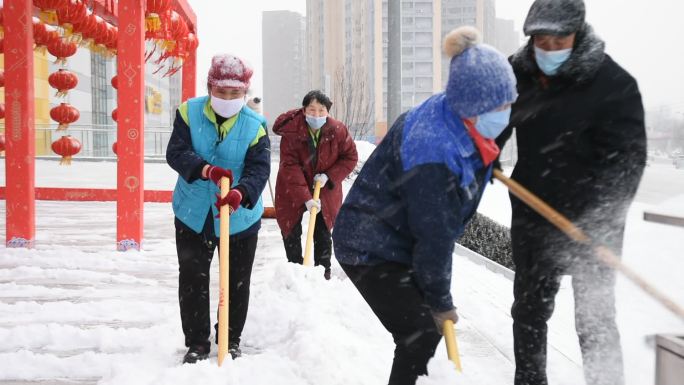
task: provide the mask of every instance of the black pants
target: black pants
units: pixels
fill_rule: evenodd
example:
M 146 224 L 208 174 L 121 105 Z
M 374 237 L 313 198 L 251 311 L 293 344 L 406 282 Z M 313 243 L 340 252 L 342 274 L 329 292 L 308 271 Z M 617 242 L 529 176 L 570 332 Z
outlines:
M 198 345 L 204 346 L 209 352 L 210 318 L 209 272 L 214 251 L 218 245 L 219 239 L 207 230 L 199 234 L 188 228 L 176 218 L 176 243 L 179 266 L 179 300 L 182 326 L 185 337 L 185 346 Z M 249 302 L 249 294 L 251 273 L 257 244 L 258 233 L 242 238 L 230 237 L 229 264 L 229 342 L 239 344 L 241 335 L 246 319 Z
M 323 215 L 320 212 L 316 217 L 313 239 L 313 244 L 314 264 L 324 266 L 327 270 L 331 265 L 332 241 L 330 232 L 326 225 Z M 293 229 L 289 235 L 283 237 L 286 254 L 289 262 L 303 264 L 303 256 L 301 239 L 302 233 L 301 217 L 300 221 L 294 225 Z
M 619 335 L 615 319 L 615 272 L 600 263 L 587 247 L 575 244 L 563 235 L 553 230 L 536 230 L 529 227 L 514 225 L 511 230 L 513 257 L 516 268 L 514 287 L 514 303 L 512 309 L 515 358 L 516 362 L 515 385 L 546 385 L 547 335 L 547 322 L 553 313 L 555 297 L 559 289 L 562 275 L 571 273 L 575 304 L 575 323 L 583 358 L 584 374 L 587 385 L 624 385 L 623 366 Z
M 396 345 L 394 355 L 394 359 L 389 380 L 389 385 L 413 385 L 419 375 L 427 375 L 427 363 L 434 354 L 441 337 L 437 330 L 429 308 L 425 303 L 422 293 L 416 285 L 409 267 L 404 265 L 393 263 L 385 263 L 374 266 L 363 266 L 341 265 L 344 270 L 383 325 L 392 335 Z

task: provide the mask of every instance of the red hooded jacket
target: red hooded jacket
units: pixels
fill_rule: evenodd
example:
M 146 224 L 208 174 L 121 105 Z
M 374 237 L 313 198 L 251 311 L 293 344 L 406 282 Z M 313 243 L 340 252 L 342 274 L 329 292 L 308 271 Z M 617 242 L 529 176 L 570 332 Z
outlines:
M 320 197 L 324 219 L 328 230 L 332 230 L 334 222 L 342 203 L 342 182 L 353 170 L 356 165 L 358 157 L 355 144 L 345 125 L 329 116 L 325 124 L 321 129 L 318 146 L 314 148 L 302 108 L 283 113 L 277 118 L 273 127 L 274 133 L 282 136 L 280 146 L 280 162 L 276 185 L 275 207 L 278 224 L 284 236 L 288 236 L 296 223 L 300 222 L 302 215 L 306 211 L 305 202 L 313 197 L 313 176 L 324 172 L 330 180 L 321 188 Z

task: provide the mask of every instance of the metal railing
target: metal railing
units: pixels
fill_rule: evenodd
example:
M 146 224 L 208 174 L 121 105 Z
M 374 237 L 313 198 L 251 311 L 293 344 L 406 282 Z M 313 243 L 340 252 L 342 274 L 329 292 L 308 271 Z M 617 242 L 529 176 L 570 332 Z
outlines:
M 113 144 L 117 139 L 116 125 L 106 125 L 98 124 L 86 125 L 72 124 L 65 130 L 57 131 L 55 124 L 36 124 L 36 156 L 57 156 L 51 149 L 51 144 L 62 136 L 69 135 L 80 141 L 82 148 L 75 158 L 117 158 L 112 149 Z M 168 126 L 148 126 L 144 127 L 144 156 L 150 158 L 165 158 L 166 149 L 172 132 Z M 280 136 L 270 134 L 272 161 L 278 162 L 280 154 Z
M 40 124 L 36 126 L 36 141 L 37 145 L 36 152 L 37 155 L 55 155 L 51 149 L 51 144 L 62 136 L 69 135 L 75 138 L 81 142 L 82 147 L 77 157 L 107 157 L 116 158 L 112 148 L 113 143 L 117 141 L 117 132 L 116 125 L 100 125 L 96 124 L 88 125 L 81 125 L 75 124 L 69 125 L 68 129 L 61 131 L 56 131 L 56 125 Z M 144 155 L 147 157 L 164 157 L 171 133 L 170 127 L 163 126 L 148 126 L 144 127 Z

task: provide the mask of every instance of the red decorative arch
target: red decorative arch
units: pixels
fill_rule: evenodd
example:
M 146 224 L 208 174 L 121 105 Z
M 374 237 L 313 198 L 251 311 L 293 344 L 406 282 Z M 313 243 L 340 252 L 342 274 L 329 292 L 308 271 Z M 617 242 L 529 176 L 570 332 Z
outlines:
M 33 50 L 34 37 L 32 17 L 39 12 L 31 0 L 5 0 L 2 10 L 5 35 L 4 39 L 6 91 L 6 156 L 5 160 L 6 174 L 6 246 L 11 247 L 32 247 L 35 239 L 35 148 Z M 118 83 L 118 111 L 126 111 L 126 117 L 119 120 L 117 130 L 118 163 L 116 196 L 117 204 L 117 246 L 118 250 L 139 249 L 143 238 L 143 206 L 145 199 L 143 167 L 144 155 L 144 102 L 144 88 L 145 0 L 82 0 L 91 8 L 93 13 L 118 28 L 118 40 L 116 44 Z M 195 95 L 195 65 L 196 45 L 188 52 L 182 68 L 182 101 Z M 171 0 L 172 8 L 184 20 L 189 32 L 197 33 L 196 15 L 186 0 Z M 51 196 L 60 196 L 60 192 L 52 192 Z

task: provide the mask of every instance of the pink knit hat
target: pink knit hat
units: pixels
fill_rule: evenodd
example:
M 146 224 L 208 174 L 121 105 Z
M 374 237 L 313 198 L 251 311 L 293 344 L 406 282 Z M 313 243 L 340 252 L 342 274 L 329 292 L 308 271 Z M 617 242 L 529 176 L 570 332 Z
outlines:
M 207 82 L 211 87 L 248 89 L 250 85 L 250 80 L 254 70 L 248 66 L 244 61 L 234 55 L 226 54 L 220 54 L 213 57 L 211 66 L 209 70 Z

